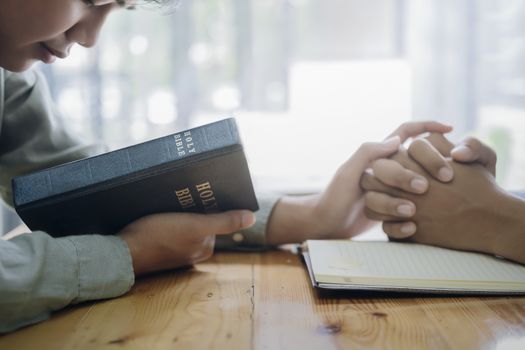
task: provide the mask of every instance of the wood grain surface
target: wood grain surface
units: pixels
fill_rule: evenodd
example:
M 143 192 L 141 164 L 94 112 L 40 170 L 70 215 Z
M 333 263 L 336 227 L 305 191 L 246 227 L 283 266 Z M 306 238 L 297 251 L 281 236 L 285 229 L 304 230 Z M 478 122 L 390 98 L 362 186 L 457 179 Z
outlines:
M 48 349 L 308 349 L 483 349 L 512 350 L 525 349 L 525 297 L 432 297 L 417 295 L 404 295 L 338 292 L 322 293 L 311 287 L 306 270 L 297 254 L 285 250 L 259 253 L 218 253 L 210 260 L 189 269 L 168 272 L 140 279 L 129 293 L 119 298 L 73 306 L 54 314 L 51 320 L 0 337 L 0 350 Z

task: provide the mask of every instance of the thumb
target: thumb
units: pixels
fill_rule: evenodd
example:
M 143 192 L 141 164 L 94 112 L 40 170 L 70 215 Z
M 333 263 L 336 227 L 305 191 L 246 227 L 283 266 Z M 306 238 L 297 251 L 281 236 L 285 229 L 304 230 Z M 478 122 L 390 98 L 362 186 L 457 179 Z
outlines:
M 375 142 L 364 143 L 360 147 L 348 161 L 347 165 L 350 169 L 350 174 L 348 175 L 352 178 L 360 178 L 362 173 L 368 168 L 371 162 L 380 158 L 385 158 L 397 152 L 401 144 L 400 136 L 395 136 L 379 143 Z
M 387 157 L 398 151 L 401 143 L 400 136 L 395 136 L 379 143 L 375 143 L 371 142 L 362 144 L 356 152 L 340 167 L 332 181 L 325 192 L 323 197 L 328 204 L 325 205 L 333 207 L 335 212 L 345 216 L 361 194 L 361 190 L 359 183 L 362 175 L 374 160 Z M 340 213 L 344 210 L 344 214 Z
M 216 234 L 229 234 L 244 229 L 248 228 L 254 224 L 256 220 L 253 212 L 246 210 L 233 210 L 225 212 L 210 214 L 200 214 L 198 221 L 196 219 L 197 231 L 205 235 Z
M 489 147 L 477 139 L 472 137 L 468 137 L 460 143 L 451 151 L 451 155 L 454 160 L 459 162 L 468 163 L 477 163 L 481 164 L 490 171 L 493 175 L 495 174 L 497 159 L 496 153 Z

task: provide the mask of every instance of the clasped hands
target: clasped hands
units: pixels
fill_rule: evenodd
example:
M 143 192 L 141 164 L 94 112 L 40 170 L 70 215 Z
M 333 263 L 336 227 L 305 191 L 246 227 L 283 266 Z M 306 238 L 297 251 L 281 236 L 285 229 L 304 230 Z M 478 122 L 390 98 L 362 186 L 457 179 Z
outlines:
M 388 158 L 375 160 L 361 178 L 360 184 L 365 191 L 365 215 L 370 219 L 383 221 L 383 231 L 393 240 L 405 240 L 455 249 L 475 251 L 498 255 L 523 263 L 523 247 L 519 247 L 523 236 L 512 237 L 517 228 L 522 227 L 518 219 L 523 213 L 523 202 L 509 194 L 496 184 L 495 179 L 496 153 L 476 139 L 469 138 L 454 146 L 440 133 L 431 133 L 428 137 L 415 139 L 407 148 L 401 146 L 397 152 Z

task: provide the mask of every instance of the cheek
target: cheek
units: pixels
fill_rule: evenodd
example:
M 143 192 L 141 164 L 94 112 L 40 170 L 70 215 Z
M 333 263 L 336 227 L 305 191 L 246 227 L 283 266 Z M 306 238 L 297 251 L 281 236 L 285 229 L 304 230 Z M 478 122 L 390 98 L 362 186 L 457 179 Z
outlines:
M 85 14 L 87 9 L 81 0 L 49 0 L 40 2 L 40 6 L 35 7 L 26 15 L 24 20 L 20 19 L 14 23 L 20 35 L 19 39 L 27 43 L 33 43 L 48 40 L 56 37 L 64 33 L 80 21 Z

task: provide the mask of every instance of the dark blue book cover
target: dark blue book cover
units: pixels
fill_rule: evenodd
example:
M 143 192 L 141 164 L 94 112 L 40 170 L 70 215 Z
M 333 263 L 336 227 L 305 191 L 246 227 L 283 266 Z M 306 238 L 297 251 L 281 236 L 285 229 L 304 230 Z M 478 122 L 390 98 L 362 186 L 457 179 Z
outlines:
M 223 120 L 96 156 L 75 161 L 15 178 L 12 183 L 15 208 L 20 217 L 31 230 L 42 230 L 54 236 L 81 234 L 115 234 L 130 222 L 147 215 L 164 212 L 189 212 L 210 213 L 236 209 L 258 210 L 258 206 L 240 136 L 234 118 Z

